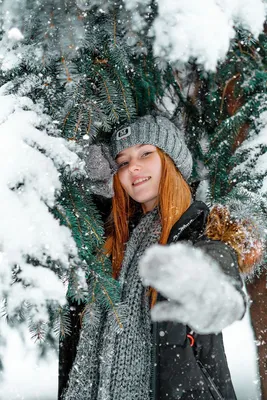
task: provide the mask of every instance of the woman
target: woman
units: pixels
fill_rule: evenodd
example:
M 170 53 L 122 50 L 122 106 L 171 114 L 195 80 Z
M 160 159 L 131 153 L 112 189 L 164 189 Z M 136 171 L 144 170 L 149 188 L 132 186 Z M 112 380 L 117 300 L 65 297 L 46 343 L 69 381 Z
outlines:
M 105 246 L 106 253 L 111 256 L 114 276 L 121 284 L 121 301 L 114 310 L 106 312 L 95 303 L 86 314 L 75 361 L 64 400 L 143 400 L 236 399 L 224 351 L 221 330 L 243 316 L 246 308 L 238 266 L 246 270 L 254 261 L 252 252 L 247 247 L 245 226 L 232 221 L 227 210 L 221 207 L 214 208 L 211 213 L 203 202 L 193 202 L 187 181 L 191 174 L 192 158 L 180 131 L 167 118 L 146 116 L 113 134 L 111 142 L 111 151 L 118 167 L 113 183 L 114 191 L 111 218 L 109 222 L 110 231 Z

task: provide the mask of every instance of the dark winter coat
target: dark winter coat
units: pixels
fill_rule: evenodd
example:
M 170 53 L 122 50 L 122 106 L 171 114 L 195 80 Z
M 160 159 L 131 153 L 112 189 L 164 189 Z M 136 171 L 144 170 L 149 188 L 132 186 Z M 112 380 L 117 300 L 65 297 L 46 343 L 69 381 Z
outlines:
M 152 400 L 214 400 L 236 400 L 226 359 L 223 343 L 222 334 L 194 335 L 195 345 L 191 348 L 188 336 L 189 328 L 182 324 L 170 322 L 152 323 L 153 342 L 152 353 Z M 189 241 L 207 253 L 216 260 L 227 275 L 231 276 L 236 287 L 242 294 L 242 282 L 238 270 L 237 258 L 233 249 L 221 242 L 208 240 L 203 234 L 209 210 L 203 202 L 194 202 L 173 227 L 168 240 L 168 244 L 178 241 Z M 65 339 L 60 345 L 59 374 L 59 399 L 64 388 L 67 384 L 68 376 L 75 358 L 79 332 L 79 322 L 78 311 L 72 306 L 72 322 L 73 334 Z M 164 300 L 159 295 L 159 301 Z
M 188 335 L 190 329 L 179 323 L 167 322 L 153 323 L 153 359 L 154 371 L 152 379 L 153 400 L 187 400 L 191 399 L 200 400 L 207 400 L 218 399 L 232 400 L 236 399 L 224 350 L 222 334 L 194 335 L 195 345 L 191 347 Z M 234 250 L 220 241 L 210 241 L 203 235 L 209 210 L 203 202 L 195 202 L 173 227 L 168 240 L 168 244 L 180 241 L 190 241 L 205 252 L 215 259 L 225 273 L 232 278 L 235 286 L 242 293 L 242 281 L 239 274 L 236 254 Z

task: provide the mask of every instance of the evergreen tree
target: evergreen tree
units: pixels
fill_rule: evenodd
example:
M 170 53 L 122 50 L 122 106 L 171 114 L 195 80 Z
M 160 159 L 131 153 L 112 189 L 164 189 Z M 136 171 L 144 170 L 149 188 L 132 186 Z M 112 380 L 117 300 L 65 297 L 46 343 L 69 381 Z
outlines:
M 242 218 L 255 219 L 255 223 L 260 227 L 259 232 L 265 236 L 264 227 L 266 223 L 266 192 L 263 178 L 266 170 L 264 164 L 266 149 L 264 135 L 267 98 L 266 83 L 266 48 L 267 43 L 266 34 L 262 34 L 257 41 L 246 30 L 239 30 L 231 44 L 231 48 L 225 61 L 219 64 L 216 73 L 207 74 L 199 68 L 189 71 L 189 77 L 194 77 L 194 87 L 189 98 L 189 105 L 186 115 L 186 130 L 189 140 L 189 144 L 197 162 L 195 166 L 195 180 L 206 181 L 200 186 L 199 195 L 203 185 L 205 189 L 205 197 L 211 204 L 217 202 L 229 204 L 236 216 Z
M 52 136 L 40 144 L 33 139 L 33 146 L 37 153 L 52 152 L 60 180 L 56 181 L 49 168 L 47 172 L 47 184 L 55 188 L 55 197 L 47 199 L 42 192 L 40 198 L 52 220 L 52 213 L 62 225 L 68 227 L 76 244 L 77 252 L 69 237 L 71 245 L 65 244 L 64 262 L 44 243 L 39 244 L 45 254 L 31 253 L 26 246 L 23 250 L 33 273 L 42 265 L 47 273 L 51 270 L 51 280 L 55 275 L 68 282 L 68 298 L 73 302 L 85 304 L 97 300 L 103 305 L 114 309 L 119 289 L 117 282 L 112 278 L 109 258 L 97 254 L 103 243 L 103 222 L 92 197 L 90 182 L 85 180 L 82 159 L 87 148 L 99 137 L 107 138 L 112 128 L 132 119 L 138 114 L 146 113 L 153 105 L 157 95 L 162 91 L 161 72 L 155 67 L 152 54 L 139 54 L 124 42 L 125 34 L 119 27 L 116 17 L 116 6 L 112 14 L 104 14 L 100 11 L 87 14 L 77 7 L 74 1 L 38 2 L 28 1 L 11 3 L 7 1 L 2 4 L 2 29 L 1 46 L 3 57 L 1 65 L 0 84 L 5 97 L 2 102 L 12 99 L 16 111 L 16 102 L 26 114 L 32 109 L 43 115 L 32 122 L 37 130 L 44 129 Z M 45 314 L 40 314 L 40 309 L 30 305 L 35 312 L 29 324 L 33 337 L 44 340 L 41 344 L 44 349 L 46 338 L 51 342 L 54 330 L 62 336 L 70 332 L 70 316 L 68 308 L 58 307 L 58 302 L 51 308 L 51 302 L 60 296 L 53 292 Z M 25 295 L 34 284 L 31 278 L 20 280 L 25 268 L 19 260 L 12 260 L 7 265 L 3 277 L 7 274 L 10 278 L 3 290 L 5 302 L 19 284 Z M 12 326 L 28 319 L 28 298 L 24 297 L 11 310 L 6 303 L 4 312 Z M 25 176 L 12 183 L 10 190 L 21 193 L 31 171 L 25 168 Z M 67 232 L 62 228 L 58 234 L 50 232 L 55 245 L 57 237 Z M 65 268 L 59 269 L 59 262 L 69 266 L 67 276 Z M 19 148 L 9 146 L 13 158 Z M 50 295 L 42 284 L 43 297 Z M 71 150 L 76 151 L 82 158 L 77 157 Z M 84 278 L 91 284 L 86 288 Z M 41 174 L 41 169 L 37 169 L 36 174 Z M 13 311 L 18 317 L 13 319 Z M 66 166 L 71 162 L 72 168 Z M 3 168 L 10 167 L 5 163 Z M 21 153 L 22 161 L 25 153 Z M 8 118 L 8 113 L 2 117 Z
M 112 278 L 110 260 L 98 251 L 104 243 L 104 229 L 100 209 L 101 200 L 93 195 L 92 185 L 88 178 L 83 160 L 90 146 L 101 141 L 108 142 L 111 132 L 119 126 L 151 111 L 164 112 L 182 129 L 196 160 L 192 185 L 202 181 L 207 184 L 209 202 L 246 203 L 247 215 L 252 214 L 265 223 L 266 184 L 262 181 L 265 171 L 259 164 L 264 158 L 266 146 L 263 135 L 266 107 L 266 35 L 262 34 L 257 40 L 241 26 L 247 26 L 257 36 L 262 19 L 251 20 L 249 15 L 228 6 L 220 8 L 215 1 L 207 15 L 193 8 L 193 2 L 187 0 L 173 9 L 171 3 L 162 8 L 163 1 L 133 1 L 103 2 L 99 0 L 51 0 L 47 1 L 19 0 L 3 0 L 0 6 L 0 16 L 2 27 L 0 41 L 1 56 L 0 87 L 2 103 L 8 107 L 2 114 L 0 129 L 4 134 L 8 120 L 25 121 L 33 134 L 46 136 L 40 142 L 29 135 L 16 135 L 21 139 L 20 146 L 11 141 L 8 147 L 10 159 L 25 161 L 25 174 L 4 182 L 5 189 L 17 195 L 21 194 L 30 182 L 30 188 L 38 193 L 39 205 L 43 207 L 46 217 L 51 219 L 55 230 L 51 234 L 51 247 L 45 235 L 39 243 L 39 252 L 32 252 L 28 245 L 23 247 L 23 258 L 6 260 L 6 253 L 2 252 L 4 263 L 0 290 L 9 324 L 16 327 L 27 320 L 29 307 L 32 311 L 30 326 L 33 337 L 45 339 L 40 348 L 45 351 L 47 341 L 55 343 L 54 330 L 63 337 L 71 331 L 71 315 L 68 306 L 61 307 L 62 298 L 54 292 L 48 293 L 42 281 L 39 289 L 44 299 L 38 307 L 27 294 L 38 285 L 29 275 L 36 276 L 41 266 L 61 288 L 58 292 L 63 293 L 60 279 L 68 283 L 67 297 L 72 304 L 89 304 L 97 300 L 105 307 L 111 307 L 116 313 L 116 303 L 120 289 L 117 282 Z M 209 34 L 205 35 L 206 45 L 196 38 L 195 29 L 186 29 L 193 11 L 199 21 L 198 29 L 205 25 L 205 18 L 211 18 L 219 12 L 222 23 L 219 27 L 226 40 L 208 42 Z M 25 143 L 35 151 L 36 171 L 27 167 L 28 156 L 23 147 Z M 9 306 L 11 295 L 19 286 L 23 294 L 18 303 Z M 217 61 L 225 56 L 231 38 L 231 46 L 225 61 L 219 63 L 216 72 L 207 70 L 216 66 Z M 41 186 L 42 166 L 48 172 L 45 189 Z M 0 246 L 1 252 L 7 231 L 3 222 Z M 12 208 L 10 217 L 3 214 L 3 221 L 16 218 L 16 210 Z M 3 156 L 2 172 L 11 168 Z M 182 21 L 179 30 L 173 21 L 178 15 Z M 188 31 L 184 42 L 180 41 L 181 31 Z M 53 247 L 59 242 L 62 246 L 61 253 Z M 263 11 L 261 0 L 256 1 L 259 10 Z M 1 210 L 11 208 L 6 201 Z M 229 24 L 234 22 L 237 26 L 236 31 Z M 36 219 L 36 231 L 41 222 Z M 44 313 L 38 315 L 41 306 Z

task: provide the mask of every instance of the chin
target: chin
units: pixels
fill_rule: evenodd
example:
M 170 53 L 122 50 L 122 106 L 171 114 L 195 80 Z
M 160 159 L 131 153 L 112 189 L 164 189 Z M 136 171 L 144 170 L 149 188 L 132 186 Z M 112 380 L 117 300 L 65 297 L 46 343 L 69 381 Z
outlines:
M 134 198 L 133 196 L 133 199 L 137 202 L 141 204 L 151 201 L 151 198 L 136 197 Z
M 137 199 L 135 198 L 134 200 L 138 203 L 145 207 L 145 204 L 153 202 L 155 204 L 157 203 L 157 199 L 154 197 L 150 198 L 143 198 L 139 199 L 141 198 Z

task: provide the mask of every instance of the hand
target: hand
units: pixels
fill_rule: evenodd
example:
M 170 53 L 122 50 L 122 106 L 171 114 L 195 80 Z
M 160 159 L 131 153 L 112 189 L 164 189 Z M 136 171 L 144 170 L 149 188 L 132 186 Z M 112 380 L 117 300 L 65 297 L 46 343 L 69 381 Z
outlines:
M 204 253 L 204 251 L 184 243 L 178 243 L 168 246 L 163 246 L 155 245 L 149 248 L 139 262 L 140 274 L 143 281 L 144 285 L 153 287 L 170 300 L 158 302 L 151 311 L 151 315 L 152 319 L 158 321 L 169 320 L 183 323 L 188 325 L 197 332 L 202 333 L 217 333 L 237 319 L 241 318 L 245 308 L 243 296 L 235 287 L 230 280 L 222 271 L 216 261 Z
M 201 250 L 195 248 L 189 244 L 181 243 L 177 243 L 167 246 L 157 245 L 151 246 L 140 260 L 139 265 L 139 272 L 145 286 L 152 286 L 163 295 L 167 298 L 180 302 L 185 302 L 191 297 L 193 292 L 195 297 L 209 287 L 216 287 L 218 276 L 221 272 L 216 262 L 209 257 Z

